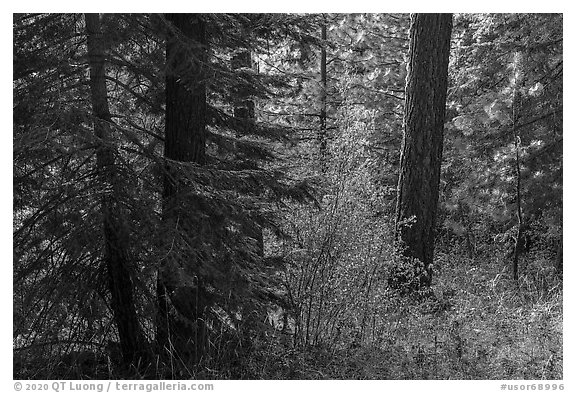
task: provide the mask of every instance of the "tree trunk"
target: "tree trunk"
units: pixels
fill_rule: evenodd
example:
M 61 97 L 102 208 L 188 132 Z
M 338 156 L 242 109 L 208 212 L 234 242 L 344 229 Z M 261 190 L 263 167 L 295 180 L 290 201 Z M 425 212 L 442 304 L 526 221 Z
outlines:
M 408 263 L 410 268 L 416 269 L 410 283 L 406 283 L 406 278 L 398 277 L 398 271 L 394 272 L 391 282 L 395 286 L 407 284 L 414 289 L 430 285 L 431 279 L 434 248 L 434 232 L 439 191 L 440 170 L 442 158 L 444 120 L 448 80 L 448 68 L 452 22 L 452 14 L 414 14 L 411 19 L 409 60 L 406 87 L 406 96 L 404 116 L 404 136 L 402 144 L 401 161 L 396 210 L 396 241 L 403 259 L 402 264 Z
M 199 14 L 167 14 L 165 19 L 169 22 L 166 49 L 166 114 L 164 155 L 167 161 L 164 183 L 164 194 L 163 218 L 168 227 L 174 229 L 175 237 L 180 238 L 181 233 L 192 248 L 198 244 L 189 239 L 201 239 L 203 230 L 197 222 L 186 222 L 191 212 L 196 212 L 201 209 L 194 197 L 187 198 L 185 207 L 180 195 L 185 185 L 181 174 L 170 162 L 185 162 L 204 165 L 206 161 L 206 90 L 203 71 L 207 58 L 207 40 L 205 23 Z M 168 245 L 169 254 L 159 270 L 157 287 L 158 297 L 157 344 L 162 349 L 178 353 L 179 357 L 185 359 L 191 354 L 197 362 L 202 357 L 206 341 L 206 326 L 204 322 L 205 306 L 205 296 L 203 280 L 199 272 L 193 272 L 193 283 L 184 284 L 173 279 L 179 276 L 179 269 L 184 269 L 188 266 L 197 266 L 198 255 L 181 255 L 184 251 L 180 249 L 174 250 Z
M 522 207 L 521 178 L 520 147 L 520 136 L 518 130 L 518 115 L 521 104 L 521 96 L 517 89 L 518 86 L 521 82 L 518 77 L 519 74 L 516 69 L 521 61 L 520 53 L 516 53 L 514 57 L 514 72 L 512 106 L 512 122 L 515 152 L 515 157 L 514 166 L 516 178 L 515 190 L 516 196 L 517 229 L 512 264 L 512 275 L 514 280 L 518 280 L 518 272 L 519 258 L 520 254 L 523 250 L 522 246 L 525 242 L 525 232 Z
M 250 128 L 254 127 L 256 118 L 255 113 L 255 104 L 245 86 L 240 82 L 237 86 L 234 98 L 234 110 L 233 108 L 234 117 L 239 123 L 238 137 L 244 134 L 250 133 Z M 247 236 L 256 242 L 256 252 L 259 257 L 264 257 L 264 245 L 262 229 L 254 222 L 249 222 L 243 229 Z M 253 69 L 251 50 L 242 48 L 231 58 L 231 68 L 234 70 L 244 68 Z
M 204 21 L 195 14 L 167 14 L 166 19 L 171 22 L 176 30 L 169 33 L 166 51 L 167 72 L 166 77 L 166 124 L 165 157 L 177 161 L 195 163 L 203 166 L 206 161 L 205 147 L 206 141 L 206 89 L 202 69 L 207 61 L 206 50 L 207 41 Z M 165 198 L 172 196 L 176 190 L 168 186 L 165 190 Z
M 240 125 L 240 134 L 245 134 L 249 132 L 251 127 L 253 127 L 255 118 L 255 105 L 248 92 L 245 86 L 240 83 L 237 86 L 234 98 L 234 118 L 237 119 Z M 251 51 L 243 48 L 239 50 L 231 59 L 231 68 L 234 70 L 245 68 L 252 69 L 252 58 Z
M 475 256 L 476 251 L 475 250 L 475 241 L 473 243 L 474 235 L 469 214 L 465 211 L 464 206 L 460 201 L 458 204 L 458 211 L 462 225 L 465 227 L 465 238 L 467 254 L 468 258 L 473 259 Z
M 99 145 L 97 149 L 97 167 L 100 178 L 105 190 L 101 203 L 105 247 L 104 257 L 108 273 L 109 288 L 111 295 L 111 306 L 118 331 L 123 358 L 126 363 L 137 361 L 138 356 L 144 353 L 142 346 L 144 342 L 137 316 L 134 300 L 132 283 L 130 273 L 129 232 L 125 225 L 122 215 L 122 207 L 118 200 L 123 191 L 121 188 L 123 183 L 118 174 L 111 137 L 111 117 L 108 104 L 106 83 L 105 54 L 99 14 L 85 14 L 89 68 L 90 68 L 90 86 L 92 106 L 94 117 L 94 132 L 99 141 Z
M 517 202 L 516 205 L 517 209 L 516 213 L 517 217 L 517 230 L 514 247 L 512 265 L 512 275 L 514 280 L 518 280 L 518 273 L 519 257 L 522 250 L 522 245 L 524 241 L 525 234 L 524 233 L 524 227 L 521 200 L 521 183 L 519 157 L 518 148 L 519 150 L 518 142 L 518 138 L 515 132 L 514 138 L 515 138 L 516 159 L 515 163 L 516 175 L 516 198 Z
M 561 238 L 558 246 L 555 258 L 555 269 L 557 274 L 561 277 L 563 277 L 563 239 Z
M 321 82 L 320 105 L 320 128 L 318 136 L 319 142 L 319 152 L 321 164 L 321 168 L 323 172 L 326 170 L 327 148 L 327 56 L 326 47 L 327 33 L 326 20 L 324 20 L 321 31 L 321 37 L 323 41 L 323 45 L 321 49 L 320 70 Z

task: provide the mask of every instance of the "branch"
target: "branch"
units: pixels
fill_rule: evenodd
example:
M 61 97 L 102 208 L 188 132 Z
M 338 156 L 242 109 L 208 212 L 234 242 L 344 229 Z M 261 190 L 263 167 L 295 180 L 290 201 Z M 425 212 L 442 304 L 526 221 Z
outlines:
M 162 107 L 157 105 L 152 102 L 147 98 L 135 92 L 131 87 L 115 78 L 108 75 L 106 77 L 107 81 L 108 80 L 115 83 L 126 91 L 131 94 L 137 99 L 141 100 L 150 106 L 150 107 L 159 112 L 161 113 L 165 110 Z
M 126 116 L 121 115 L 117 114 L 112 117 L 119 118 L 120 118 L 126 121 L 129 125 L 138 130 L 143 132 L 148 135 L 163 142 L 164 142 L 164 137 L 146 129 L 136 124 Z
M 556 114 L 562 111 L 562 109 L 560 109 L 548 113 L 539 117 L 533 119 L 522 124 L 517 126 L 516 128 L 519 129 L 539 121 Z

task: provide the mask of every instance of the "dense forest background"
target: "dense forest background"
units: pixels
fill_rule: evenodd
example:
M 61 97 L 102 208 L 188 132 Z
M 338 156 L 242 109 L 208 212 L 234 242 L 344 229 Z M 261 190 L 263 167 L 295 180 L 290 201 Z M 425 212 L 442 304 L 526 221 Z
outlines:
M 13 19 L 13 323 L 14 378 L 23 379 L 173 379 L 328 379 L 561 379 L 563 375 L 562 255 L 563 25 L 562 14 L 216 14 L 14 14 Z

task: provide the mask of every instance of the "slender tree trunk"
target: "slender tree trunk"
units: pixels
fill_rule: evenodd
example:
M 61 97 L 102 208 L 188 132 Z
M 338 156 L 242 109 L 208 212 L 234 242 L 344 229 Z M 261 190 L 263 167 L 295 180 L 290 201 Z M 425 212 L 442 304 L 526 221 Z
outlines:
M 99 14 L 85 14 L 89 68 L 90 68 L 90 86 L 92 106 L 94 117 L 94 132 L 99 141 L 99 145 L 97 149 L 97 167 L 100 178 L 105 190 L 101 203 L 105 244 L 104 257 L 108 273 L 109 288 L 111 295 L 111 306 L 118 331 L 123 358 L 127 364 L 137 360 L 138 355 L 143 353 L 143 347 L 144 342 L 135 307 L 130 270 L 129 233 L 122 216 L 122 208 L 118 197 L 123 193 L 121 180 L 118 175 L 111 137 L 111 117 L 108 104 L 106 83 L 105 52 Z
M 563 276 L 563 239 L 561 238 L 558 246 L 555 258 L 555 269 L 557 274 L 561 277 Z
M 255 114 L 255 105 L 248 92 L 245 86 L 240 83 L 237 86 L 234 99 L 234 118 L 237 119 L 240 125 L 240 134 L 245 134 L 250 132 L 250 128 L 254 126 Z M 234 70 L 245 68 L 252 69 L 252 54 L 250 50 L 244 48 L 237 51 L 231 59 L 231 68 Z
M 192 196 L 186 199 L 186 205 L 182 204 L 181 192 L 185 186 L 181 175 L 171 162 L 184 162 L 204 165 L 206 161 L 206 89 L 203 69 L 207 60 L 207 40 L 205 23 L 199 14 L 166 14 L 166 20 L 170 22 L 166 48 L 166 115 L 164 156 L 168 159 L 165 173 L 163 217 L 168 226 L 174 230 L 174 236 L 179 238 L 181 231 L 183 236 L 194 240 L 200 237 L 204 230 L 198 222 L 192 223 L 186 222 L 190 212 L 202 209 Z M 184 250 L 172 250 L 168 245 L 169 253 L 159 271 L 157 288 L 158 296 L 157 345 L 161 348 L 178 353 L 181 358 L 186 358 L 190 353 L 197 362 L 203 355 L 206 339 L 204 284 L 200 272 L 194 272 L 194 282 L 186 284 L 175 282 L 174 277 L 178 277 L 178 269 L 185 269 L 182 263 L 192 266 L 197 266 L 198 255 L 180 255 Z M 175 313 L 191 321 L 192 325 L 182 322 L 182 318 L 174 318 Z
M 320 68 L 321 83 L 320 104 L 320 128 L 318 136 L 319 142 L 319 152 L 322 171 L 326 171 L 327 147 L 327 54 L 326 49 L 327 31 L 326 20 L 324 20 L 321 31 L 321 37 L 323 41 L 323 45 L 321 49 Z
M 516 201 L 517 229 L 512 264 L 512 274 L 514 280 L 518 280 L 518 273 L 519 257 L 522 250 L 522 246 L 524 237 L 524 227 L 522 207 L 521 182 L 520 157 L 519 156 L 519 142 L 515 123 L 514 125 L 514 133 L 516 156 L 515 163 L 516 181 L 516 185 L 515 189 L 516 193 Z
M 516 178 L 515 190 L 516 194 L 517 231 L 516 236 L 512 264 L 512 274 L 514 280 L 518 280 L 518 269 L 520 253 L 524 251 L 523 247 L 525 244 L 525 231 L 522 206 L 521 179 L 520 144 L 520 137 L 517 126 L 519 117 L 518 113 L 521 105 L 521 96 L 517 88 L 521 82 L 520 78 L 520 74 L 517 69 L 520 65 L 521 61 L 520 53 L 516 53 L 514 57 L 514 82 L 512 102 L 512 122 L 514 142 L 515 152 L 515 157 L 514 166 Z
M 466 213 L 463 205 L 460 201 L 458 204 L 458 211 L 460 219 L 466 230 L 465 235 L 467 254 L 468 258 L 472 259 L 475 255 L 475 245 L 473 241 L 474 235 L 471 223 L 469 218 L 469 214 Z
M 250 128 L 255 126 L 256 115 L 255 114 L 255 104 L 246 87 L 239 83 L 236 89 L 236 93 L 234 99 L 234 110 L 233 108 L 234 118 L 238 121 L 239 127 L 238 136 L 250 133 Z M 259 257 L 264 257 L 264 245 L 262 229 L 254 222 L 249 222 L 243 229 L 248 236 L 256 242 L 256 252 Z M 253 69 L 252 58 L 252 52 L 248 49 L 242 48 L 231 58 L 231 68 L 234 70 L 244 68 Z
M 432 272 L 430 267 L 433 261 L 434 245 L 434 232 L 439 191 L 440 170 L 442 157 L 443 134 L 448 78 L 448 67 L 452 21 L 452 14 L 414 14 L 411 19 L 409 60 L 406 87 L 406 96 L 404 118 L 404 136 L 402 144 L 401 161 L 397 200 L 396 219 L 396 237 L 399 249 L 404 258 L 403 263 L 409 263 L 416 267 L 420 262 L 422 269 L 415 272 L 416 278 L 409 285 L 417 288 L 430 285 Z M 395 286 L 401 284 L 404 279 L 400 277 L 393 277 L 389 282 Z

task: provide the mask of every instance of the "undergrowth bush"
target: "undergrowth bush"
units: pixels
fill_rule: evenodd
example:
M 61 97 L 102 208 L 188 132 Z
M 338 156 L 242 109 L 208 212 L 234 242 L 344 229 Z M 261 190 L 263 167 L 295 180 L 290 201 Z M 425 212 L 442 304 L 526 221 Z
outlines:
M 441 254 L 438 259 L 442 261 L 442 273 L 436 276 L 432 288 L 434 295 L 424 301 L 411 296 L 399 296 L 398 292 L 385 289 L 374 290 L 381 293 L 377 304 L 370 304 L 370 323 L 366 325 L 363 336 L 353 335 L 354 329 L 349 328 L 347 337 L 340 335 L 338 340 L 330 341 L 327 336 L 321 343 L 310 344 L 307 348 L 293 346 L 282 339 L 280 330 L 267 347 L 258 349 L 260 370 L 252 376 L 259 378 L 338 379 L 562 379 L 562 286 L 558 278 L 550 277 L 556 284 L 546 287 L 541 285 L 542 281 L 526 273 L 518 284 L 510 279 L 500 259 L 479 262 Z M 349 320 L 361 321 L 365 310 L 357 308 L 347 313 Z

